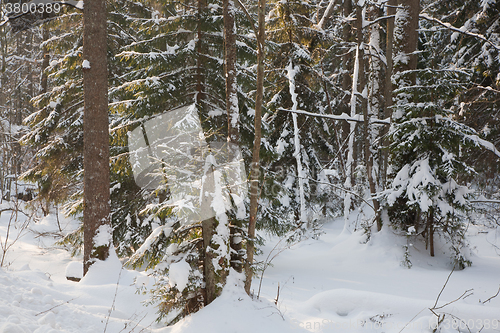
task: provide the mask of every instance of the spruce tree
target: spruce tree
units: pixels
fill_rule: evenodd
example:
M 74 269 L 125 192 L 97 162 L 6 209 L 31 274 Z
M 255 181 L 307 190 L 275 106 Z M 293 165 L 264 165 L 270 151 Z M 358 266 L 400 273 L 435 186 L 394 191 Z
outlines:
M 146 204 L 138 213 L 151 228 L 150 235 L 129 261 L 132 266 L 147 265 L 158 279 L 157 289 L 152 290 L 152 302 L 158 304 L 160 316 L 171 323 L 211 302 L 220 294 L 229 270 L 230 261 L 229 234 L 229 222 L 244 218 L 236 205 L 236 195 L 245 177 L 240 171 L 241 179 L 235 180 L 231 171 L 236 165 L 231 148 L 227 144 L 227 136 L 234 136 L 235 125 L 230 126 L 231 113 L 227 112 L 226 79 L 224 73 L 223 7 L 220 1 L 197 1 L 194 7 L 177 7 L 166 1 L 156 8 L 148 19 L 132 19 L 130 23 L 137 33 L 137 41 L 126 47 L 118 56 L 130 70 L 122 77 L 125 81 L 111 93 L 117 101 L 111 106 L 118 121 L 114 125 L 118 141 L 128 143 L 123 155 L 128 157 L 136 184 L 142 188 L 140 194 Z M 250 127 L 246 121 L 250 118 L 247 112 L 249 99 L 239 85 L 235 87 L 239 112 L 240 144 L 250 141 Z M 177 265 L 189 265 L 189 284 L 183 288 L 168 283 L 169 270 Z M 251 47 L 245 45 L 249 39 L 238 34 L 239 46 L 235 51 L 239 57 L 248 57 Z M 238 80 L 251 81 L 252 73 L 235 62 Z M 248 146 L 241 148 L 243 158 L 248 156 Z M 199 194 L 209 192 L 208 197 Z M 144 169 L 139 169 L 145 160 Z

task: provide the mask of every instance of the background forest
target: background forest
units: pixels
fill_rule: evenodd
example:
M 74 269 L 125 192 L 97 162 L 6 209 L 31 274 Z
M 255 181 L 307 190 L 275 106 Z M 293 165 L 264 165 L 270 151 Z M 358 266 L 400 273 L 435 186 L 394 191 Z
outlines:
M 433 257 L 435 241 L 447 242 L 451 267 L 464 268 L 471 265 L 465 233 L 472 212 L 480 208 L 498 225 L 499 186 L 500 106 L 500 4 L 495 0 L 442 1 L 438 0 L 319 1 L 268 0 L 265 15 L 265 43 L 258 43 L 258 5 L 256 1 L 178 0 L 142 1 L 108 0 L 108 59 L 111 219 L 115 251 L 131 267 L 147 269 L 158 279 L 150 301 L 160 305 L 160 316 L 173 323 L 217 298 L 231 266 L 239 272 L 248 260 L 252 269 L 263 268 L 252 261 L 254 235 L 247 227 L 253 211 L 251 198 L 257 196 L 256 228 L 292 242 L 320 234 L 323 221 L 343 216 L 347 228 L 364 229 L 368 237 L 388 227 L 412 242 L 421 242 Z M 58 209 L 79 217 L 83 208 L 83 65 L 82 12 L 65 5 L 60 13 L 38 26 L 23 30 L 4 22 L 0 27 L 0 146 L 0 184 L 3 202 L 16 198 L 27 200 L 47 214 Z M 173 110 L 198 121 L 210 150 L 198 160 L 164 161 L 159 156 L 147 179 L 138 179 L 136 170 L 141 148 L 134 144 L 134 133 L 148 134 L 150 124 Z M 214 203 L 219 199 L 223 208 L 215 210 L 209 240 L 204 222 L 178 213 L 191 209 L 194 193 L 180 200 L 175 193 L 186 193 L 187 180 L 171 173 L 177 163 L 187 170 L 202 170 L 199 177 L 214 177 Z M 234 144 L 243 162 L 238 175 L 223 183 L 214 167 L 224 163 L 216 153 Z M 169 270 L 177 271 L 186 265 L 190 281 L 182 288 L 168 283 Z M 78 254 L 83 241 L 81 228 L 60 240 Z M 262 118 L 256 106 L 259 96 L 259 56 L 263 56 Z M 207 257 L 212 259 L 215 289 L 207 292 Z M 256 185 L 234 189 L 234 178 Z M 177 177 L 175 182 L 157 180 L 163 176 Z M 411 255 L 405 256 L 405 265 L 411 267 Z M 226 71 L 231 58 L 234 71 Z M 232 29 L 233 40 L 226 38 Z M 155 142 L 151 135 L 148 148 Z

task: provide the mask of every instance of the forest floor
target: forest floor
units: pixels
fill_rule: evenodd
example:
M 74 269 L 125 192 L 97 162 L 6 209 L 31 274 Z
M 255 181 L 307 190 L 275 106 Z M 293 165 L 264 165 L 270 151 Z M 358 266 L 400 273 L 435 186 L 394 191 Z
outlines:
M 317 239 L 308 239 L 291 246 L 275 237 L 269 237 L 258 260 L 264 261 L 274 257 L 272 264 L 264 271 L 259 300 L 251 300 L 242 290 L 238 276 L 232 273 L 223 294 L 209 306 L 170 327 L 155 322 L 156 310 L 154 306 L 144 306 L 147 296 L 137 293 L 137 287 L 153 283 L 145 273 L 124 269 L 115 255 L 103 263 L 95 264 L 86 276 L 78 283 L 66 280 L 66 275 L 80 265 L 81 257 L 71 257 L 69 252 L 53 244 L 61 232 L 54 214 L 22 226 L 27 217 L 21 214 L 11 219 L 11 212 L 3 211 L 0 218 L 0 243 L 12 246 L 6 252 L 4 267 L 0 269 L 0 333 L 34 332 L 38 333 L 71 332 L 107 332 L 212 333 L 238 332 L 383 332 L 387 333 L 412 332 L 432 332 L 440 318 L 440 332 L 500 332 L 500 294 L 496 298 L 500 285 L 500 226 L 470 225 L 467 232 L 470 248 L 471 267 L 453 272 L 447 252 L 448 245 L 438 239 L 436 246 L 436 257 L 430 257 L 422 244 L 416 240 L 410 247 L 411 269 L 404 267 L 404 245 L 408 245 L 406 238 L 394 235 L 388 228 L 374 234 L 368 242 L 362 230 L 356 231 L 345 228 L 343 220 L 329 221 L 323 225 L 323 234 Z M 79 226 L 77 221 L 60 217 L 59 224 L 65 234 Z M 253 282 L 252 289 L 259 294 L 260 272 Z M 9 221 L 11 225 L 8 239 L 5 243 Z

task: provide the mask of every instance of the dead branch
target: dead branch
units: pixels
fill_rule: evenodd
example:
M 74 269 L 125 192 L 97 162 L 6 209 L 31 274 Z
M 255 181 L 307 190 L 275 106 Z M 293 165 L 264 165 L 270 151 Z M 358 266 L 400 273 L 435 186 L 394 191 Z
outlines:
M 472 294 L 473 289 L 468 289 L 460 296 L 458 298 L 443 305 L 438 307 L 434 307 L 433 310 L 436 310 L 441 309 L 445 307 L 462 299 L 464 299 L 472 295 L 473 293 Z
M 452 270 L 448 276 L 444 284 L 437 297 L 434 306 L 430 309 L 436 309 L 436 307 L 438 303 L 439 299 L 447 284 L 451 276 L 455 269 L 455 265 Z
M 490 301 L 498 296 L 500 292 L 500 285 L 499 288 L 496 293 L 496 294 L 487 299 L 486 301 L 482 302 L 482 304 L 484 304 Z

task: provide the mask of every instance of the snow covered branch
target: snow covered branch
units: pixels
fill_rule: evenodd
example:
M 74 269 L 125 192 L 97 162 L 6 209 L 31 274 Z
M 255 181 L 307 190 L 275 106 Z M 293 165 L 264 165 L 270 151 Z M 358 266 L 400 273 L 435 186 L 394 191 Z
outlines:
M 365 118 L 361 115 L 357 115 L 353 117 L 343 113 L 339 115 L 323 114 L 319 114 L 310 112 L 303 110 L 290 110 L 282 108 L 278 108 L 279 111 L 284 111 L 293 113 L 302 114 L 309 116 L 315 117 L 326 118 L 336 120 L 343 120 L 349 122 L 356 122 L 363 123 Z M 390 118 L 384 119 L 379 119 L 371 118 L 369 123 L 388 125 L 390 125 Z
M 428 14 L 422 13 L 421 12 L 420 17 L 421 18 L 436 23 L 449 29 L 455 32 L 461 33 L 469 36 L 477 38 L 489 44 L 494 48 L 500 51 L 500 45 L 495 44 L 483 35 L 465 30 L 465 27 L 459 28 L 455 27 L 451 24 L 429 16 Z

